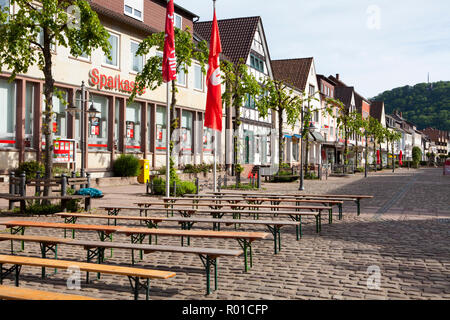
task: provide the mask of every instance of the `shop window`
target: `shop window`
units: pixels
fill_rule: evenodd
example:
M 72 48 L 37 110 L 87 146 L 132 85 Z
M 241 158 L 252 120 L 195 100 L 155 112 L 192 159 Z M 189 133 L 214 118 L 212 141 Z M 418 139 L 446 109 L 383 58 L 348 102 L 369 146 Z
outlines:
M 10 83 L 5 79 L 0 79 L 0 113 L 3 117 L 0 117 L 0 147 L 15 147 L 15 136 L 16 114 L 15 106 L 16 104 L 16 87 L 14 82 Z
M 141 140 L 141 104 L 136 102 L 126 105 L 126 126 L 125 130 L 126 144 L 126 148 L 128 152 L 133 152 L 140 151 L 141 147 L 140 148 Z
M 143 0 L 124 0 L 124 14 L 126 15 L 134 18 L 141 21 L 143 20 Z
M 115 110 L 114 135 L 115 143 L 118 148 L 119 135 L 119 131 L 120 115 L 120 101 L 121 100 L 117 99 L 115 101 Z
M 203 136 L 203 150 L 204 154 L 212 154 L 213 148 L 214 148 L 213 137 L 213 130 L 209 128 L 204 127 Z
M 33 125 L 34 113 L 34 92 L 35 88 L 33 83 L 27 83 L 26 86 L 26 104 L 25 109 L 26 107 L 25 114 L 25 146 L 29 148 L 33 147 Z
M 193 113 L 189 111 L 183 111 L 182 113 L 181 126 L 181 146 L 183 153 L 187 153 L 191 154 L 192 152 L 192 143 Z
M 137 52 L 139 47 L 139 43 L 135 42 L 136 41 L 131 41 L 130 43 L 131 55 L 132 59 L 131 60 L 131 70 L 135 72 L 141 72 L 143 68 L 143 66 L 144 60 L 142 55 L 137 55 Z
M 104 62 L 107 66 L 108 65 L 115 67 L 119 66 L 118 60 L 119 54 L 119 38 L 117 35 L 110 33 L 109 40 L 110 45 L 111 43 L 111 49 L 110 53 L 111 55 L 111 59 L 109 59 L 105 54 L 104 57 Z
M 90 150 L 104 151 L 108 150 L 108 112 L 109 100 L 107 97 L 95 95 L 91 96 L 93 107 L 99 112 L 93 116 L 89 115 L 88 122 L 88 146 Z M 88 105 L 91 106 L 91 100 Z
M 66 113 L 68 95 L 67 90 L 63 89 L 54 89 L 60 91 L 60 97 L 55 92 L 53 95 L 53 101 L 52 105 L 53 105 L 52 109 L 53 113 L 52 121 L 50 130 L 53 134 L 55 139 L 62 138 L 67 138 L 67 111 Z M 44 114 L 46 106 L 45 101 L 45 97 L 43 94 L 42 112 L 43 110 L 42 119 L 43 123 L 45 123 L 45 114 Z
M 156 135 L 155 139 L 156 145 L 156 151 L 159 151 L 166 150 L 166 137 L 167 129 L 166 131 L 167 126 L 166 115 L 166 108 L 158 106 L 156 112 Z

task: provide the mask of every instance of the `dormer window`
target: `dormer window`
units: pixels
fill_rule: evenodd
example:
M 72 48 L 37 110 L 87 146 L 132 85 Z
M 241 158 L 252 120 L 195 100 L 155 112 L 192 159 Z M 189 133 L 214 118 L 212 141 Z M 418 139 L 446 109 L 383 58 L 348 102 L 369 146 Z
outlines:
M 143 21 L 143 0 L 124 0 L 124 14 L 131 17 L 141 21 Z

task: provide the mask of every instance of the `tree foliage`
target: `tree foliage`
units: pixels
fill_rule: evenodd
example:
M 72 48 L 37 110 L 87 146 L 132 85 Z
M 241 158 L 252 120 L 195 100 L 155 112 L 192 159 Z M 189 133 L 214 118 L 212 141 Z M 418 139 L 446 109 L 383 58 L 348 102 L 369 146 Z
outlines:
M 302 96 L 294 92 L 294 90 L 282 81 L 268 78 L 262 83 L 260 98 L 257 102 L 256 105 L 261 117 L 265 118 L 268 114 L 270 109 L 278 114 L 278 123 L 279 137 L 278 141 L 279 147 L 279 164 L 282 164 L 284 151 L 283 132 L 284 124 L 294 127 L 300 116 L 303 103 Z
M 182 71 L 188 75 L 190 65 L 195 61 L 199 63 L 202 69 L 205 74 L 209 51 L 206 41 L 201 41 L 196 43 L 193 39 L 188 27 L 184 30 L 175 27 L 175 39 L 176 69 L 177 75 Z M 137 74 L 135 81 L 136 84 L 130 97 L 129 104 L 133 101 L 137 94 L 145 89 L 154 90 L 161 86 L 163 82 L 162 73 L 162 57 L 152 54 L 147 60 L 143 70 Z M 141 42 L 137 51 L 137 55 L 150 56 L 151 50 L 155 49 L 162 52 L 164 49 L 165 32 L 153 33 Z M 178 90 L 174 79 L 171 86 L 172 94 L 172 98 L 170 104 L 170 129 L 169 133 L 171 138 L 170 147 L 170 154 L 173 154 L 174 147 L 173 134 L 175 130 L 179 128 L 180 122 L 176 115 L 177 96 Z M 171 172 L 170 184 L 175 179 L 173 175 L 174 169 L 174 160 L 171 156 L 170 161 L 170 174 Z
M 450 131 L 450 81 L 441 81 L 430 84 L 422 83 L 412 86 L 405 86 L 386 91 L 376 96 L 371 100 L 384 101 L 385 103 L 386 113 L 391 113 L 395 110 L 402 112 L 404 118 L 418 126 L 418 129 L 423 129 L 429 127 L 433 127 L 442 130 Z
M 11 73 L 10 81 L 14 80 L 17 75 L 27 73 L 30 67 L 36 66 L 43 72 L 45 105 L 44 111 L 43 132 L 46 141 L 44 154 L 45 166 L 45 177 L 50 178 L 53 165 L 52 157 L 53 137 L 51 126 L 53 118 L 53 94 L 61 95 L 55 88 L 55 80 L 53 76 L 53 52 L 56 45 L 69 48 L 72 56 L 77 57 L 84 53 L 90 55 L 94 49 L 100 48 L 110 57 L 109 33 L 102 25 L 97 15 L 91 8 L 88 2 L 84 0 L 65 1 L 51 0 L 30 1 L 26 0 L 10 0 L 10 6 L 16 5 L 14 13 L 7 8 L 0 13 L 0 70 Z M 48 195 L 48 186 L 43 193 Z

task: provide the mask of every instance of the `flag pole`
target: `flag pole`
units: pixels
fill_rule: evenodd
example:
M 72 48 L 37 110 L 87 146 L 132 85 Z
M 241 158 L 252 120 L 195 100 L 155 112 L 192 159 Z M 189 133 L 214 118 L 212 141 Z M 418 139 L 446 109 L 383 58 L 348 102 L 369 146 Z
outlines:
M 170 104 L 169 100 L 170 94 L 170 84 L 169 86 L 170 81 L 168 81 L 167 84 L 167 100 L 166 121 L 166 197 L 170 197 Z
M 217 156 L 216 158 L 217 150 L 217 143 L 216 134 L 217 130 L 213 130 L 213 137 L 214 141 L 213 150 L 213 159 L 214 163 L 213 168 L 214 189 L 214 193 L 218 192 L 217 191 Z M 216 7 L 216 0 L 213 0 L 213 9 L 215 13 Z

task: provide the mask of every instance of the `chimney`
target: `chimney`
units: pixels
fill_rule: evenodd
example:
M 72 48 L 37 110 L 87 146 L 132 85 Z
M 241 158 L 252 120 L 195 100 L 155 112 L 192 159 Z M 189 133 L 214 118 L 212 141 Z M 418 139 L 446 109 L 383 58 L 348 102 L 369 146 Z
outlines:
M 340 80 L 340 75 L 338 74 L 336 74 L 336 79 L 339 80 Z

